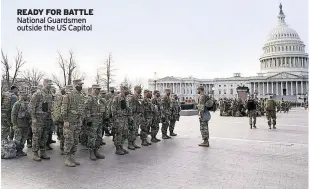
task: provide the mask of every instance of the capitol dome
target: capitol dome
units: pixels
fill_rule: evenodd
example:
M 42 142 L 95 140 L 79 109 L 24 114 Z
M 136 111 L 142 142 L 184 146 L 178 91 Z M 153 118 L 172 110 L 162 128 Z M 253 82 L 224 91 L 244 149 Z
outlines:
M 301 74 L 308 73 L 308 55 L 305 51 L 305 46 L 303 42 L 300 38 L 297 32 L 293 29 L 289 27 L 285 21 L 285 15 L 282 9 L 282 4 L 279 5 L 280 11 L 278 17 L 278 22 L 276 27 L 269 32 L 268 36 L 263 48 L 263 54 L 260 58 L 261 73 L 269 74 L 274 74 L 282 72 L 287 72 L 300 75 Z

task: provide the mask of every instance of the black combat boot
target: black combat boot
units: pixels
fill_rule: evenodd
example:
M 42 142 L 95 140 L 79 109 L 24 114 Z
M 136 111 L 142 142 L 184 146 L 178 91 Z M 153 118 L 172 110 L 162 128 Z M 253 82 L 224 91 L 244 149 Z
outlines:
M 133 144 L 133 142 L 128 142 L 128 149 L 133 150 L 135 150 L 136 149 Z
M 170 136 L 177 136 L 177 134 L 173 132 L 173 130 L 170 131 Z
M 145 140 L 147 139 L 143 139 L 141 145 L 144 146 L 148 146 L 150 144 Z
M 64 162 L 65 166 L 70 167 L 75 167 L 76 165 L 72 160 L 69 155 L 64 155 L 65 159 L 65 164 Z
M 151 141 L 152 142 L 157 143 L 158 142 L 156 138 L 157 137 L 152 136 Z
M 97 160 L 96 155 L 95 157 L 95 153 L 93 149 L 89 149 L 90 157 L 91 160 Z
M 116 146 L 116 149 L 115 154 L 120 155 L 124 155 L 125 154 L 124 151 L 119 147 L 121 146 Z
M 166 134 L 162 134 L 162 139 L 171 139 L 171 137 Z
M 202 141 L 201 145 L 200 143 L 199 146 L 205 147 L 209 147 L 209 142 L 206 138 L 203 143 Z
M 71 160 L 75 165 L 80 165 L 80 162 L 76 161 L 74 157 L 74 154 L 76 153 L 73 153 L 69 156 Z
M 269 125 L 269 129 L 271 129 L 271 125 Z
M 27 148 L 32 148 L 32 140 L 31 139 L 27 139 Z
M 27 156 L 27 153 L 23 152 L 23 150 L 21 148 L 19 151 L 19 156 Z
M 40 158 L 45 160 L 49 160 L 50 159 L 49 155 L 48 157 L 45 151 L 46 150 L 40 150 Z
M 276 129 L 276 127 L 277 126 L 273 125 L 273 129 Z
M 41 159 L 38 153 L 38 151 L 34 151 L 33 154 L 33 160 L 36 161 L 41 161 Z
M 149 144 L 147 145 L 151 145 L 153 144 L 146 139 L 146 142 Z
M 250 129 L 252 129 L 252 124 L 250 124 Z
M 53 150 L 53 149 L 49 143 L 46 145 L 46 150 Z

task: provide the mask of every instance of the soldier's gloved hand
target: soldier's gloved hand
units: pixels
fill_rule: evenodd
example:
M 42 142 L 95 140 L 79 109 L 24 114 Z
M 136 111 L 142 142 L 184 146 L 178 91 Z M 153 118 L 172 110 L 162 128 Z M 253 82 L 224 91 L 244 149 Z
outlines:
M 69 122 L 67 121 L 64 122 L 64 127 L 69 127 Z

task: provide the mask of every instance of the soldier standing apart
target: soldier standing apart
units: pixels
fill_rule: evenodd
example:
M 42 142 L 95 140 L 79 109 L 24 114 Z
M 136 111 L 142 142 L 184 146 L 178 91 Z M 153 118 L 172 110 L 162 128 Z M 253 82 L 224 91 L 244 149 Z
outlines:
M 203 142 L 200 144 L 198 146 L 209 147 L 209 134 L 208 121 L 204 120 L 203 117 L 205 112 L 206 104 L 210 100 L 208 96 L 204 94 L 204 90 L 203 86 L 199 86 L 197 90 L 198 90 L 199 97 L 198 106 L 199 115 L 200 125 L 200 129 L 202 137 Z
M 87 128 L 86 127 L 87 137 L 87 143 L 86 145 L 89 150 L 91 160 L 104 159 L 105 157 L 106 156 L 99 154 L 99 149 L 102 143 L 102 123 L 103 117 L 106 117 L 105 112 L 106 114 L 106 103 L 102 98 L 100 95 L 100 91 L 101 87 L 98 85 L 92 85 L 93 94 L 89 96 L 87 100 L 86 101 L 86 107 L 85 105 Z
M 179 115 L 180 111 L 180 107 L 178 102 L 178 98 L 176 94 L 174 94 L 172 95 L 171 104 L 171 108 L 172 112 L 171 115 L 169 128 L 170 134 L 170 136 L 176 136 L 178 135 L 174 133 L 174 129 L 175 127 L 176 121 L 179 121 L 180 113 Z
M 33 160 L 37 161 L 41 161 L 41 159 L 50 159 L 50 157 L 46 155 L 46 144 L 48 140 L 50 130 L 53 124 L 51 116 L 52 100 L 52 94 L 50 90 L 52 85 L 52 81 L 48 79 L 44 79 L 43 84 L 43 88 L 35 93 L 32 97 L 30 102 L 31 106 L 32 128 L 33 135 L 32 142 Z M 38 153 L 40 149 L 40 156 Z
M 276 129 L 275 124 L 276 126 L 276 106 L 277 106 L 275 101 L 272 98 L 272 96 L 270 96 L 270 100 L 269 98 L 266 102 L 266 117 L 268 121 L 268 125 L 270 130 L 271 128 L 271 119 L 272 121 L 273 129 Z
M 151 101 L 155 108 L 154 115 L 153 113 L 153 118 L 151 128 L 151 142 L 156 142 L 162 141 L 156 137 L 158 133 L 159 129 L 159 125 L 161 117 L 162 110 L 160 109 L 162 108 L 161 103 L 160 94 L 158 90 L 154 90 L 153 95 L 154 93 L 154 97 Z
M 61 116 L 64 122 L 63 126 L 64 144 L 64 150 L 65 166 L 71 167 L 75 167 L 76 165 L 80 165 L 80 163 L 74 159 L 74 155 L 77 150 L 78 141 L 84 116 L 85 106 L 85 98 L 82 92 L 82 88 L 83 84 L 82 80 L 78 79 L 73 81 L 74 87 L 73 91 L 64 95 L 61 107 Z
M 167 131 L 170 123 L 171 113 L 171 108 L 170 91 L 171 93 L 170 89 L 165 89 L 165 93 L 166 93 L 162 100 L 162 120 L 162 129 L 161 127 L 162 134 L 162 138 L 165 139 L 171 139 L 171 137 L 167 135 Z
M 141 123 L 141 127 L 140 138 L 142 142 L 141 145 L 146 146 L 152 145 L 151 144 L 151 143 L 147 141 L 147 137 L 151 127 L 153 116 L 153 107 L 152 103 L 150 99 L 150 95 L 149 90 L 144 90 L 144 98 L 142 102 L 143 112 L 143 118 Z
M 29 129 L 27 141 L 27 148 L 32 148 L 32 139 L 33 135 L 31 127 L 29 127 Z M 38 87 L 36 86 L 31 86 L 31 94 L 29 100 L 29 102 L 30 102 L 32 96 L 36 91 L 37 93 Z M 30 106 L 31 104 L 29 103 L 29 108 L 30 114 L 31 116 L 31 106 Z M 30 118 L 30 125 L 32 125 L 32 121 Z
M 256 118 L 257 114 L 256 109 L 257 108 L 256 105 L 256 101 L 254 99 L 253 95 L 251 95 L 247 102 L 247 103 L 246 107 L 247 106 L 249 121 L 250 128 L 252 129 L 252 125 L 255 129 L 256 127 Z
M 139 126 L 141 122 L 141 115 L 143 112 L 143 108 L 141 102 L 139 101 L 139 97 L 141 93 L 141 87 L 139 86 L 135 86 L 134 89 L 134 95 L 131 96 L 128 101 L 130 107 L 133 115 L 132 115 L 133 117 L 132 128 L 129 128 L 128 143 L 128 149 L 133 150 L 134 150 L 141 147 L 137 145 L 136 143 L 135 145 L 135 140 L 136 140 L 139 127 Z
M 30 116 L 28 103 L 26 100 L 27 96 L 27 92 L 20 92 L 19 101 L 16 102 L 13 107 L 11 117 L 14 129 L 14 138 L 16 146 L 17 154 L 15 155 L 20 156 L 27 156 L 27 155 L 23 150 L 25 143 L 27 139 L 30 125 L 30 120 L 31 116 Z
M 12 126 L 11 119 L 11 114 L 14 103 L 18 100 L 17 93 L 18 93 L 18 89 L 16 86 L 12 86 L 10 91 L 5 92 L 1 94 L 1 140 L 7 140 L 8 138 L 9 137 L 12 141 L 14 133 Z
M 113 119 L 113 125 L 115 133 L 114 140 L 114 144 L 116 148 L 116 150 L 115 154 L 120 155 L 128 154 L 129 152 L 123 148 L 124 141 L 128 138 L 128 125 L 129 119 L 133 119 L 128 117 L 132 114 L 126 100 L 126 96 L 129 94 L 128 89 L 127 87 L 121 85 L 120 90 L 120 94 L 116 95 L 113 99 L 112 103 L 111 104 L 111 111 Z

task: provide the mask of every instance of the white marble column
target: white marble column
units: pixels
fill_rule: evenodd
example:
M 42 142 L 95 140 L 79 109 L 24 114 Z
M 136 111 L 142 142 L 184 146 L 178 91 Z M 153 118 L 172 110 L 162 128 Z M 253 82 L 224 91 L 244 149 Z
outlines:
M 296 81 L 296 95 L 298 95 L 298 81 Z
M 281 95 L 283 95 L 283 82 L 281 80 Z
M 301 94 L 303 94 L 303 81 L 301 81 Z
M 279 95 L 279 82 L 276 82 L 276 95 Z
M 265 91 L 264 82 L 262 82 L 263 91 L 263 95 L 265 95 Z
M 179 83 L 179 91 L 180 89 L 179 94 L 182 94 L 182 85 L 183 84 Z
M 256 90 L 255 81 L 253 84 L 253 95 Z
M 288 84 L 286 80 L 285 84 L 286 82 L 286 95 L 288 95 Z
M 267 80 L 267 91 L 266 89 L 268 95 L 269 93 L 269 82 Z
M 273 85 L 274 83 L 272 81 L 271 86 L 271 90 L 273 95 L 274 93 L 274 86 Z
M 293 82 L 291 80 L 290 83 L 291 95 L 293 95 Z

